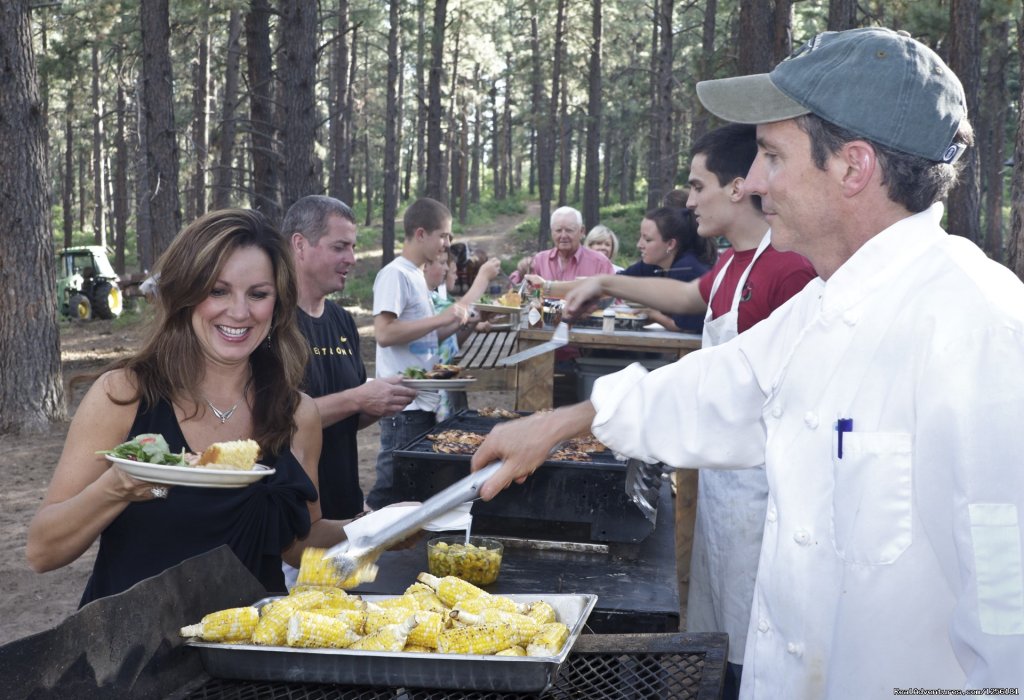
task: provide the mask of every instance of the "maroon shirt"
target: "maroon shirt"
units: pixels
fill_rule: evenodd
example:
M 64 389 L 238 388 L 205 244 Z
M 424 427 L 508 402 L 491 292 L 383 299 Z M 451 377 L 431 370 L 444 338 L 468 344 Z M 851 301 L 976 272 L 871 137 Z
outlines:
M 745 283 L 739 306 L 738 332 L 742 333 L 768 316 L 817 276 L 809 261 L 801 255 L 790 252 L 780 252 L 769 245 L 755 263 Z M 709 298 L 714 281 L 723 265 L 735 256 L 735 261 L 730 265 L 711 303 L 712 318 L 717 318 L 730 310 L 736 286 L 755 254 L 756 248 L 740 252 L 730 249 L 720 256 L 713 268 L 699 279 L 699 291 L 705 302 Z

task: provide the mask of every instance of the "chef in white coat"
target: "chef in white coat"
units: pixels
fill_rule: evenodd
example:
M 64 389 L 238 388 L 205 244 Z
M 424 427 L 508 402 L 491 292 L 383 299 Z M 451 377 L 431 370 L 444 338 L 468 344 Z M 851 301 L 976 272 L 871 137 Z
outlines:
M 555 442 L 589 428 L 612 449 L 635 458 L 678 466 L 743 467 L 765 463 L 769 486 L 765 529 L 744 661 L 742 698 L 883 698 L 902 691 L 1009 688 L 1012 695 L 1024 685 L 1024 435 L 1018 419 L 1024 384 L 1024 284 L 968 241 L 941 230 L 941 201 L 955 182 L 957 159 L 973 140 L 960 81 L 933 51 L 901 32 L 872 28 L 820 34 L 770 73 L 699 83 L 698 95 L 708 109 L 724 119 L 758 124 L 759 151 L 744 186 L 761 197 L 776 247 L 805 254 L 820 276 L 763 322 L 721 346 L 695 352 L 649 375 L 636 365 L 597 381 L 590 401 L 496 428 L 474 456 L 474 468 L 504 457 L 504 467 L 481 489 L 484 499 L 538 468 Z

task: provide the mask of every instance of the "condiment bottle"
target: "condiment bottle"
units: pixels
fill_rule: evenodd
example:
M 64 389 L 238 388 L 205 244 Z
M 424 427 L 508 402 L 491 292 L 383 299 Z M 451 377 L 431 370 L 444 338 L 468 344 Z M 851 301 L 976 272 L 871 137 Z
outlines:
M 602 331 L 605 333 L 613 333 L 615 330 L 615 311 L 610 307 L 604 309 L 602 320 Z
M 540 289 L 534 289 L 527 314 L 527 319 L 529 327 L 534 328 L 539 328 L 543 327 L 543 304 L 540 295 Z

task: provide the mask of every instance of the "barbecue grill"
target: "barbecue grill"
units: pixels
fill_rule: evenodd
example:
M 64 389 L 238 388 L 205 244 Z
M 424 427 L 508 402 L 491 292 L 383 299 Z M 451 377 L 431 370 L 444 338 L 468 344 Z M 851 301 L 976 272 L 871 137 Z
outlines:
M 514 484 L 489 502 L 477 501 L 473 506 L 473 533 L 478 534 L 583 543 L 639 543 L 649 536 L 657 525 L 657 510 L 644 510 L 633 501 L 626 490 L 627 463 L 609 450 L 590 453 L 588 461 L 548 461 L 522 485 Z M 396 486 L 407 500 L 425 500 L 469 473 L 470 455 L 435 452 L 429 436 L 451 429 L 486 435 L 497 424 L 509 420 L 483 416 L 472 410 L 464 410 L 437 425 L 394 452 Z M 657 503 L 660 483 L 644 482 L 642 497 L 648 503 Z

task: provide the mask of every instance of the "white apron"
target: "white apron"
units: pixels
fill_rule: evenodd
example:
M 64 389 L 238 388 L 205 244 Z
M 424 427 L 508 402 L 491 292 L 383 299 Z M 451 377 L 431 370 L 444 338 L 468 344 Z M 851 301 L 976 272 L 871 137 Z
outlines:
M 687 605 L 687 630 L 691 632 L 726 632 L 729 636 L 729 662 L 742 664 L 764 524 L 768 490 L 764 467 L 747 469 L 703 469 L 699 471 L 698 495 Z M 744 286 L 757 260 L 770 243 L 770 231 L 765 235 L 735 288 L 730 311 L 712 320 L 711 304 L 733 259 L 726 263 L 715 278 L 709 297 L 703 332 L 702 347 L 712 347 L 725 343 L 738 335 L 738 312 Z

